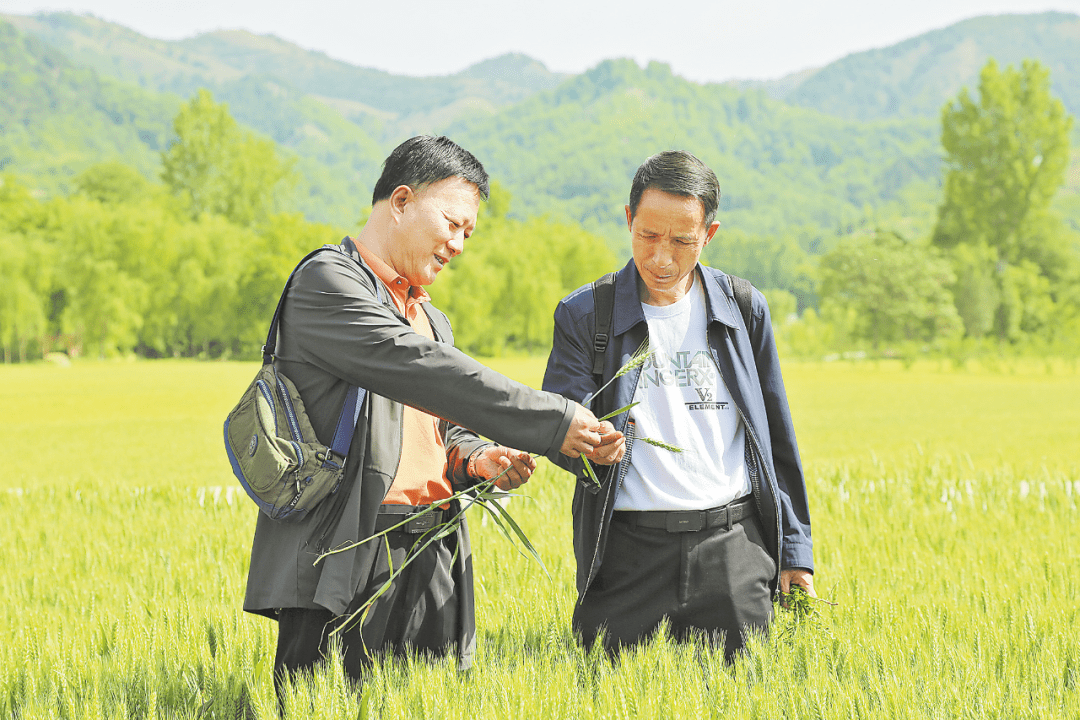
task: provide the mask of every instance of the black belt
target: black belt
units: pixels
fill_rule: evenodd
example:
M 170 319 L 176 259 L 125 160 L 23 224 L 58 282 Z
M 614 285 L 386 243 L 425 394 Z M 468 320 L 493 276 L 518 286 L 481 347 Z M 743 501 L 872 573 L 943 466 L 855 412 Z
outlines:
M 394 532 L 403 532 L 409 534 L 422 534 L 432 529 L 447 520 L 449 516 L 449 511 L 438 509 L 428 509 L 424 507 L 381 505 L 375 522 L 375 532 L 382 532 L 394 527 Z
M 748 496 L 721 507 L 704 510 L 678 511 L 617 511 L 613 513 L 613 520 L 631 525 L 631 526 L 666 530 L 671 533 L 698 531 L 724 525 L 730 529 L 731 525 L 751 516 L 755 512 L 752 499 Z

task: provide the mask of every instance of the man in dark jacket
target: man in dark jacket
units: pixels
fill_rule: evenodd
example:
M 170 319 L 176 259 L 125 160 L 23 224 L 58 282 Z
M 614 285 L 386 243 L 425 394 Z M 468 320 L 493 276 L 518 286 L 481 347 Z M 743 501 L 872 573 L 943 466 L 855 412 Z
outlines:
M 646 160 L 635 175 L 626 212 L 634 259 L 615 275 L 609 325 L 596 317 L 600 290 L 585 285 L 564 299 L 556 309 L 554 340 L 543 388 L 586 403 L 610 380 L 591 406 L 598 417 L 639 402 L 604 425 L 604 442 L 585 457 L 600 463 L 599 487 L 587 477 L 581 459 L 560 458 L 559 464 L 579 477 L 573 507 L 578 593 L 573 623 L 589 647 L 601 636 L 609 654 L 643 640 L 666 620 L 676 638 L 702 634 L 723 647 L 729 659 L 744 646 L 747 629 L 765 629 L 771 619 L 773 594 L 797 583 L 813 594 L 813 560 L 806 490 L 765 299 L 756 289 L 746 297 L 748 322 L 744 322 L 729 276 L 698 263 L 701 252 L 717 231 L 718 182 L 712 171 L 688 152 L 663 152 Z M 616 379 L 616 374 L 647 340 L 647 361 Z M 596 354 L 603 353 L 602 367 L 594 368 Z
M 282 309 L 275 366 L 297 386 L 318 438 L 330 439 L 350 385 L 368 390 L 348 455 L 343 485 L 299 522 L 284 523 L 260 514 L 255 532 L 244 609 L 278 620 L 275 678 L 279 688 L 287 674 L 313 665 L 327 654 L 331 632 L 340 628 L 345 669 L 358 678 L 375 652 L 423 651 L 439 657 L 456 646 L 461 668 L 471 664 L 475 634 L 471 558 L 466 523 L 419 553 L 368 610 L 365 621 L 342 627 L 343 619 L 368 602 L 389 577 L 390 567 L 399 568 L 431 520 L 448 521 L 459 513 L 460 503 L 447 501 L 454 492 L 507 471 L 499 483 L 504 490 L 525 483 L 535 466 L 528 452 L 575 457 L 600 443 L 596 418 L 585 408 L 560 396 L 527 388 L 489 369 L 456 350 L 447 317 L 432 307 L 424 289 L 462 249 L 476 222 L 479 203 L 488 193 L 488 175 L 473 156 L 446 138 L 413 137 L 389 156 L 374 192 L 372 212 L 360 235 L 318 254 L 296 272 Z M 355 544 L 397 524 L 384 541 Z M 482 441 L 474 432 L 481 433 L 510 447 Z M 348 548 L 315 562 L 326 550 Z

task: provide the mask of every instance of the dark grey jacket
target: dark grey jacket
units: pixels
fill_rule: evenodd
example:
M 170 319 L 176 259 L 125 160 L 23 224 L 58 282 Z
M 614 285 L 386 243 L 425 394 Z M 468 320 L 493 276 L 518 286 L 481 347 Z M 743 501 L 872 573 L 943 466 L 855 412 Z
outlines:
M 472 483 L 463 469 L 470 453 L 486 444 L 472 430 L 510 447 L 556 456 L 574 413 L 573 405 L 561 396 L 538 391 L 504 377 L 456 350 L 447 317 L 426 302 L 424 306 L 437 342 L 414 332 L 406 319 L 390 304 L 385 306 L 376 295 L 375 276 L 346 237 L 336 251 L 319 253 L 294 278 L 280 318 L 277 368 L 297 386 L 318 438 L 330 439 L 350 384 L 368 389 L 347 461 L 343 485 L 298 523 L 274 521 L 260 513 L 254 537 L 244 610 L 272 617 L 282 607 L 324 608 L 343 615 L 370 574 L 376 548 L 372 542 L 313 564 L 320 553 L 371 536 L 380 505 L 395 475 L 402 453 L 402 403 L 414 406 L 442 418 L 451 476 L 458 490 Z M 457 534 L 458 549 L 456 573 L 461 586 L 462 634 L 459 649 L 462 667 L 470 663 L 474 641 L 471 559 L 467 529 L 463 523 Z

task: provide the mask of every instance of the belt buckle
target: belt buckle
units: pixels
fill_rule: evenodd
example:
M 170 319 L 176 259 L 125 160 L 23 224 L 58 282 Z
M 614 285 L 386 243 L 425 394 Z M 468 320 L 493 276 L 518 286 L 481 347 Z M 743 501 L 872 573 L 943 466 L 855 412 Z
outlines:
M 691 532 L 699 531 L 704 528 L 703 512 L 699 511 L 669 511 L 666 516 L 666 529 L 668 533 Z
M 423 514 L 413 517 L 405 526 L 405 531 L 410 534 L 421 534 L 430 530 L 437 524 L 436 519 L 437 510 L 431 510 Z

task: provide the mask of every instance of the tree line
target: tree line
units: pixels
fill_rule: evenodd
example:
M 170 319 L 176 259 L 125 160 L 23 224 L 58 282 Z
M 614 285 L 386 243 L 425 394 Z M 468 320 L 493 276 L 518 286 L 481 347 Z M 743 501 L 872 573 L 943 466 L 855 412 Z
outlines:
M 173 141 L 161 154 L 158 180 L 120 162 L 98 164 L 78 176 L 71 194 L 42 200 L 8 176 L 0 181 L 0 347 L 5 362 L 31 360 L 55 351 L 99 357 L 132 354 L 148 357 L 255 358 L 284 280 L 299 258 L 322 243 L 338 242 L 350 229 L 307 221 L 299 213 L 283 211 L 299 172 L 273 142 L 243 129 L 207 91 L 200 91 L 176 114 Z M 783 353 L 811 357 L 859 349 L 877 354 L 962 353 L 975 346 L 1076 355 L 1080 339 L 1080 235 L 1052 211 L 1051 202 L 1065 180 L 1072 119 L 1049 93 L 1049 73 L 1035 61 L 1002 70 L 992 61 L 983 69 L 976 98 L 965 90 L 943 109 L 944 197 L 930 232 L 907 234 L 905 228 L 885 226 L 836 236 L 823 244 L 820 234 L 800 227 L 772 236 L 722 230 L 702 255 L 705 262 L 750 279 L 768 295 Z M 496 183 L 469 245 L 431 289 L 435 301 L 452 319 L 458 344 L 472 353 L 544 352 L 550 343 L 552 309 L 561 296 L 625 262 L 629 250 L 573 224 L 538 216 L 524 221 L 510 216 L 510 194 Z M 356 231 L 366 210 L 358 202 Z
M 286 276 L 302 256 L 322 244 L 339 242 L 348 230 L 305 220 L 299 213 L 280 211 L 288 188 L 297 179 L 292 163 L 273 143 L 245 130 L 203 90 L 181 108 L 173 123 L 177 140 L 162 153 L 160 182 L 150 181 L 136 169 L 119 162 L 101 163 L 80 174 L 68 196 L 39 200 L 9 176 L 0 181 L 0 346 L 5 362 L 32 360 L 53 352 L 100 357 L 133 354 L 150 357 L 256 358 Z M 611 268 L 616 259 L 604 240 L 575 227 L 538 218 L 526 221 L 508 219 L 509 194 L 496 184 L 466 254 L 455 260 L 432 290 L 438 304 L 454 318 L 458 343 L 474 352 L 538 351 L 551 341 L 551 310 L 562 295 Z M 358 203 L 354 234 L 366 211 Z

